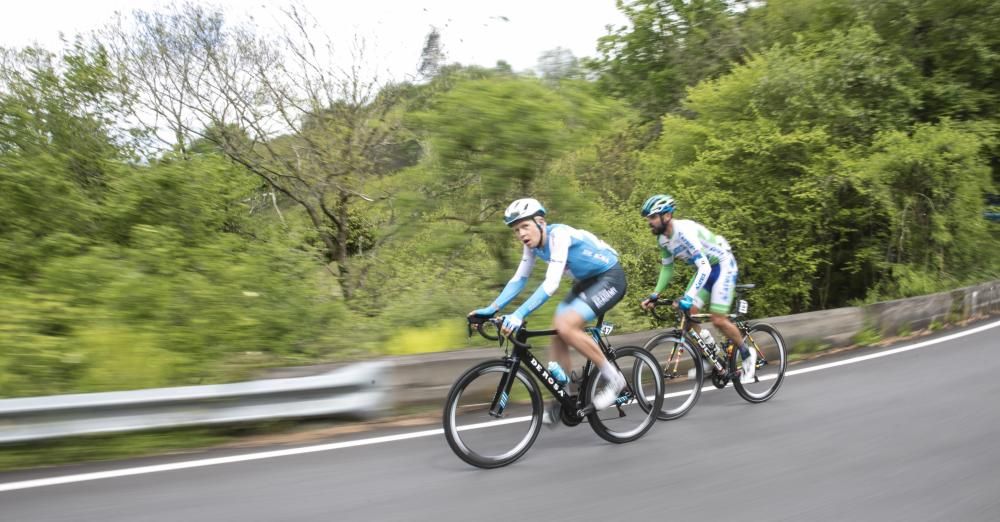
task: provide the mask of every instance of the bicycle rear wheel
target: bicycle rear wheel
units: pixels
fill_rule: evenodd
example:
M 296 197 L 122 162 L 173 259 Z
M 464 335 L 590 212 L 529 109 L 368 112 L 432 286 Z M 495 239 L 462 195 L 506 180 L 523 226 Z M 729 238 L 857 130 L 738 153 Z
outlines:
M 661 363 L 664 385 L 662 405 L 658 414 L 658 420 L 673 420 L 681 417 L 691 410 L 700 396 L 704 378 L 704 370 L 699 356 L 695 350 L 678 335 L 669 333 L 649 339 L 644 348 L 648 351 Z M 637 399 L 642 408 L 651 408 L 651 401 L 640 395 Z M 635 370 L 642 370 L 645 366 L 639 365 Z
M 496 397 L 502 380 L 511 370 L 510 363 L 503 361 L 487 361 L 471 368 L 458 379 L 450 390 L 443 413 L 444 430 L 448 444 L 458 457 L 471 465 L 482 468 L 496 468 L 512 463 L 522 456 L 532 445 L 540 430 L 543 408 L 542 395 L 534 380 L 522 369 L 518 368 L 501 419 L 490 415 L 491 402 Z
M 656 420 L 663 402 L 663 381 L 661 368 L 656 358 L 647 351 L 637 346 L 616 347 L 610 358 L 618 366 L 626 380 L 628 386 L 620 393 L 618 404 L 588 415 L 588 421 L 595 432 L 605 440 L 615 443 L 623 443 L 636 440 L 648 431 Z M 605 380 L 601 376 L 598 368 L 594 367 L 589 378 L 585 396 L 588 404 L 592 404 L 593 398 L 605 384 Z M 644 397 L 644 402 L 640 403 L 639 397 Z
M 749 349 L 757 351 L 758 359 L 756 365 L 756 372 L 753 382 L 743 383 L 741 377 L 734 377 L 733 382 L 734 387 L 741 397 L 751 403 L 760 403 L 768 400 L 777 392 L 783 380 L 787 363 L 787 348 L 783 338 L 775 327 L 765 323 L 758 323 L 750 326 L 747 333 L 743 339 Z M 742 358 L 738 349 L 734 349 L 730 357 L 730 371 L 735 372 L 741 368 Z

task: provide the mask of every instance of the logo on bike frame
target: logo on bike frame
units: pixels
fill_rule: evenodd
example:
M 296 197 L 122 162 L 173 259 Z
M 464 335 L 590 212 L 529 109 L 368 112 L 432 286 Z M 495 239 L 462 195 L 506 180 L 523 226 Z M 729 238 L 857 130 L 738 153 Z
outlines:
M 563 385 L 554 379 L 544 366 L 533 357 L 530 362 L 531 365 L 542 380 L 548 383 L 558 396 L 562 397 L 566 397 L 566 393 Z

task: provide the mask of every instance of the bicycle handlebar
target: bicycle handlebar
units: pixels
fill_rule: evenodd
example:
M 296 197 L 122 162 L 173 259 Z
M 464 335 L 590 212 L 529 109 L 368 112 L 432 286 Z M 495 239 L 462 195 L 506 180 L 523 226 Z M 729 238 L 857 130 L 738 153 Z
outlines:
M 497 341 L 501 340 L 501 329 L 503 321 L 503 317 L 491 317 L 473 315 L 467 316 L 469 335 L 471 338 L 473 328 L 483 337 L 489 340 Z M 527 338 L 541 336 L 557 335 L 557 330 L 528 330 L 524 327 L 528 323 L 524 322 L 521 327 L 505 337 L 514 345 L 523 348 L 531 348 L 526 342 Z M 492 325 L 491 329 L 495 329 L 496 335 L 483 330 L 487 324 Z
M 653 308 L 647 311 L 656 319 L 660 321 L 666 321 L 671 318 L 665 315 L 657 313 L 656 309 L 662 306 L 670 307 L 675 311 L 676 317 L 680 320 L 685 320 L 689 322 L 701 323 L 704 317 L 698 317 L 699 314 L 693 317 L 689 310 L 683 310 L 678 307 L 677 308 L 673 308 L 674 300 L 670 299 L 658 299 L 652 302 Z
M 660 321 L 667 321 L 669 317 L 655 312 L 656 308 L 660 306 L 672 306 L 675 300 L 669 299 L 658 299 L 652 301 L 653 307 L 651 310 L 647 310 L 654 318 Z M 693 321 L 699 323 L 705 318 L 701 314 L 691 315 L 689 310 L 679 310 L 679 308 L 675 308 L 678 319 L 685 319 L 689 321 Z M 754 289 L 757 285 L 750 283 L 745 284 L 735 284 L 736 293 L 735 297 L 739 299 L 744 292 Z M 745 313 L 744 309 L 739 313 Z
M 468 336 L 472 336 L 473 329 L 483 337 L 489 340 L 496 341 L 500 340 L 499 329 L 500 328 L 499 317 L 471 315 L 467 317 L 468 325 Z M 487 333 L 483 328 L 488 324 L 493 326 L 497 333 L 493 334 Z

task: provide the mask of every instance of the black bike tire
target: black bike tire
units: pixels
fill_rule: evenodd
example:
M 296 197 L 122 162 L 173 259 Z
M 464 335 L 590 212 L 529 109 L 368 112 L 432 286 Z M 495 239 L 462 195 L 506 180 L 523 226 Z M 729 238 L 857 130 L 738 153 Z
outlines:
M 668 343 L 678 343 L 682 345 L 682 349 L 686 351 L 694 363 L 695 373 L 695 385 L 691 400 L 686 403 L 682 408 L 666 411 L 661 404 L 658 420 L 667 421 L 681 418 L 691 410 L 699 399 L 704 382 L 704 369 L 700 353 L 674 332 L 667 332 L 654 337 L 647 341 L 643 348 L 652 354 L 662 364 L 661 369 L 663 379 L 666 383 L 665 366 L 669 366 L 670 361 L 663 361 L 662 357 L 657 356 L 656 348 Z M 641 397 L 638 402 L 643 409 L 649 407 L 648 401 Z M 669 357 L 672 347 L 663 352 Z
M 605 440 L 614 443 L 626 443 L 636 440 L 648 432 L 657 419 L 657 415 L 650 410 L 639 407 L 648 416 L 639 430 L 627 436 L 620 436 L 605 427 L 596 411 L 587 416 L 589 423 L 596 434 Z M 614 349 L 611 357 L 616 360 L 622 357 L 630 355 L 646 359 L 647 364 L 658 374 L 654 376 L 655 390 L 652 410 L 659 411 L 662 406 L 663 383 L 661 367 L 655 357 L 649 352 L 638 346 L 622 346 Z M 587 404 L 592 404 L 593 398 L 597 390 L 599 369 L 595 366 L 591 371 L 586 391 Z
M 504 458 L 493 458 L 477 454 L 463 443 L 455 422 L 455 411 L 458 400 L 467 386 L 477 378 L 487 373 L 490 369 L 501 368 L 497 371 L 509 372 L 511 363 L 500 360 L 484 361 L 472 367 L 456 380 L 449 392 L 443 413 L 442 422 L 447 442 L 454 453 L 461 459 L 467 463 L 480 468 L 489 469 L 505 466 L 517 460 L 524 455 L 533 444 L 540 431 L 543 408 L 542 394 L 535 381 L 523 368 L 519 367 L 516 374 L 519 381 L 523 382 L 531 397 L 532 407 L 532 424 L 526 437 L 517 443 L 526 442 L 520 450 Z
M 780 343 L 779 356 L 779 371 L 773 383 L 766 393 L 762 394 L 752 394 L 746 390 L 741 382 L 739 377 L 734 377 L 732 381 L 734 387 L 739 395 L 745 400 L 752 403 L 762 403 L 772 398 L 781 386 L 787 366 L 787 344 L 776 327 L 766 323 L 755 323 L 748 328 L 748 332 L 752 334 L 755 332 L 767 332 L 775 338 Z M 730 372 L 734 374 L 737 370 L 737 360 L 738 349 L 734 349 L 729 359 Z

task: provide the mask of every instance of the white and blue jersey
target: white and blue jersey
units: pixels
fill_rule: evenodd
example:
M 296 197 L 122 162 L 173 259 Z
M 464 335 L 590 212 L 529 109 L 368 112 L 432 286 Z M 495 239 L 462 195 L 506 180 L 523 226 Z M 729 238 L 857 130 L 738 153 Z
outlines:
M 529 248 L 525 245 L 521 265 L 515 277 L 517 277 L 525 267 L 527 261 L 527 273 L 522 274 L 525 278 L 530 272 L 532 262 L 529 256 L 535 256 L 549 263 L 564 263 L 566 271 L 576 280 L 583 280 L 603 273 L 618 263 L 618 252 L 590 232 L 561 224 L 551 224 L 546 226 L 547 239 L 540 248 Z
M 513 313 L 522 319 L 543 304 L 557 290 L 564 272 L 570 274 L 572 278 L 579 281 L 599 275 L 618 265 L 619 255 L 614 249 L 589 232 L 562 224 L 547 224 L 544 244 L 537 248 L 524 247 L 522 258 L 517 270 L 496 301 L 497 308 L 502 309 L 523 290 L 537 257 L 548 263 L 545 279 L 536 292 Z

